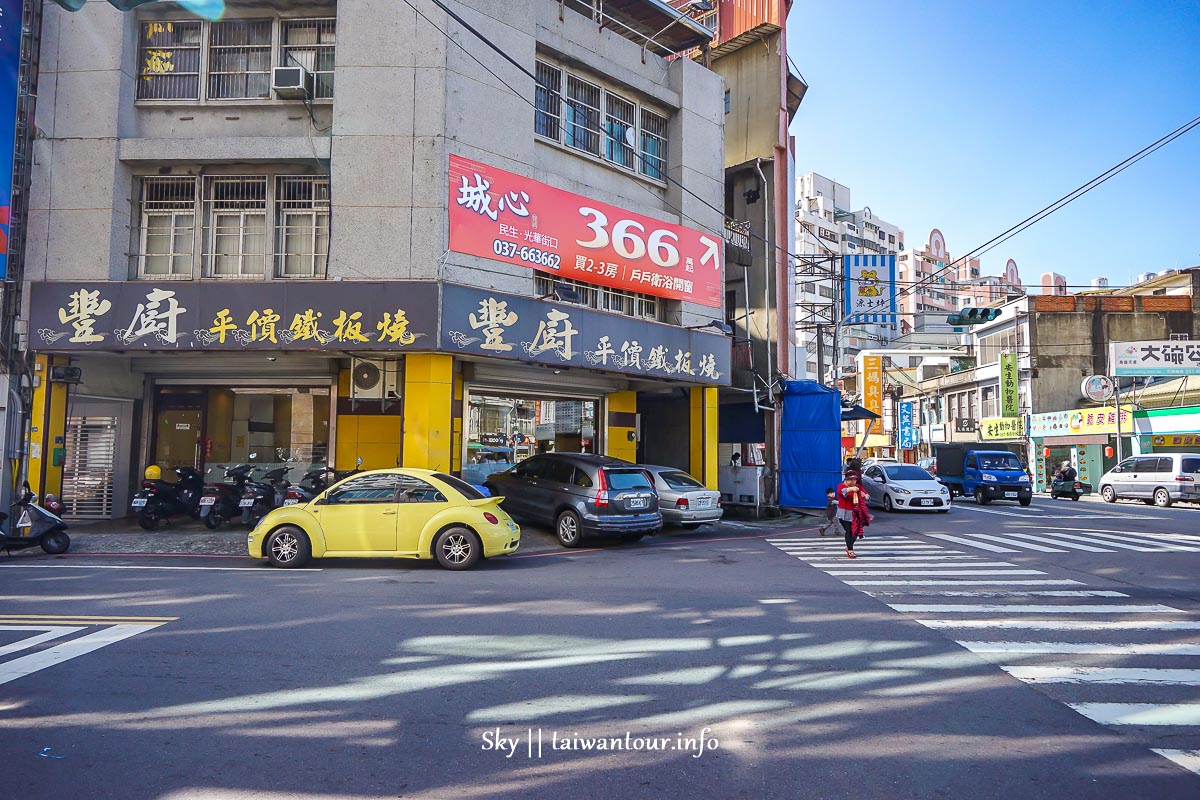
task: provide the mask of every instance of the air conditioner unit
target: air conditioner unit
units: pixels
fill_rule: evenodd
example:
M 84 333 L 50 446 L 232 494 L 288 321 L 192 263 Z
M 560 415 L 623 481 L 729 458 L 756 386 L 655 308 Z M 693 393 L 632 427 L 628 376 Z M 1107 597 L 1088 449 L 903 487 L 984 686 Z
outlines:
M 364 359 L 354 358 L 352 364 L 350 387 L 352 400 L 398 400 L 400 396 L 398 368 L 396 361 Z
M 303 100 L 310 99 L 313 95 L 313 82 L 312 75 L 303 67 L 298 65 L 274 67 L 272 71 L 272 88 L 276 96 L 282 99 L 298 99 Z

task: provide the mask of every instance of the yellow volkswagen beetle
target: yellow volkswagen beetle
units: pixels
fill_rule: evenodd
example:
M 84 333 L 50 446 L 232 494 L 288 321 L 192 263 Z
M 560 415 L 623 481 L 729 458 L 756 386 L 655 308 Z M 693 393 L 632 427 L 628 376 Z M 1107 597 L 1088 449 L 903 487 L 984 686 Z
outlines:
M 277 567 L 300 567 L 312 557 L 400 558 L 435 559 L 443 567 L 454 570 L 470 569 L 482 558 L 511 554 L 519 548 L 520 528 L 498 504 L 504 498 L 488 497 L 458 478 L 424 469 L 395 468 L 362 472 L 346 478 L 305 503 L 277 507 L 262 518 L 248 536 L 247 544 L 250 557 L 264 558 Z

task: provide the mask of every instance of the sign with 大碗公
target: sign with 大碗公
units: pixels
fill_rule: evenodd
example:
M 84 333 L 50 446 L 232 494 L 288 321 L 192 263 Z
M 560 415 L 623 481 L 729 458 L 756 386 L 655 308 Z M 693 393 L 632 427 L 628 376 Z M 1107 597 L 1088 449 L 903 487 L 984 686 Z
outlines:
M 874 255 L 870 256 L 846 255 L 843 259 L 844 299 L 843 306 L 844 319 L 849 322 L 878 323 L 895 321 L 897 310 L 895 287 L 895 255 Z
M 440 349 L 445 351 L 662 378 L 668 378 L 700 384 L 721 385 L 729 384 L 731 343 L 729 337 L 524 297 L 448 284 L 443 286 Z
M 1112 377 L 1127 376 L 1179 376 L 1200 375 L 1200 341 L 1155 340 L 1149 341 L 1110 343 L 1110 369 Z
M 176 281 L 82 282 L 63 281 L 31 284 L 29 324 L 32 349 L 112 351 L 139 350 L 229 350 L 252 349 L 337 350 L 373 350 L 434 349 L 437 336 L 438 284 L 417 282 L 241 282 L 237 283 Z
M 699 231 L 638 214 L 452 154 L 449 172 L 449 248 L 453 251 L 500 261 L 583 282 L 720 308 L 724 298 L 723 236 Z

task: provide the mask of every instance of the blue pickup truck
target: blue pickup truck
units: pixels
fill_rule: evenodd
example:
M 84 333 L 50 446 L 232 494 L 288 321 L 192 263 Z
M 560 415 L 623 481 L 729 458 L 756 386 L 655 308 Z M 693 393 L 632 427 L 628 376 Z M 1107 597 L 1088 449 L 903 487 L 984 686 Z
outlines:
M 937 479 L 949 488 L 952 495 L 973 496 L 978 504 L 985 505 L 994 500 L 1015 500 L 1023 506 L 1029 506 L 1032 501 L 1032 484 L 1017 455 L 1007 450 L 978 449 L 962 444 L 948 444 L 936 446 Z

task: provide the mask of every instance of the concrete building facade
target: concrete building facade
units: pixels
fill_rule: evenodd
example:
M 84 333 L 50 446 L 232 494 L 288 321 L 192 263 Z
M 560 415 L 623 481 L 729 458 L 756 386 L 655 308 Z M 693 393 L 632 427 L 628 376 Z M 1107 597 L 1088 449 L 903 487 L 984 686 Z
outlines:
M 219 21 L 197 19 L 173 4 L 150 4 L 125 15 L 98 1 L 73 14 L 47 6 L 44 19 L 25 292 L 26 339 L 46 386 L 36 403 L 31 475 L 40 488 L 82 494 L 108 480 L 112 487 L 76 505 L 80 516 L 119 516 L 145 464 L 197 467 L 219 480 L 221 467 L 239 461 L 378 467 L 405 465 L 452 471 L 547 450 L 592 451 L 675 464 L 715 486 L 716 388 L 730 381 L 730 342 L 709 324 L 724 319 L 723 78 L 698 62 L 668 56 L 707 43 L 712 34 L 687 15 L 651 0 L 611 0 L 599 11 L 590 2 L 455 0 L 449 7 L 516 62 L 510 64 L 450 16 L 390 3 L 235 3 Z M 652 404 L 672 436 L 647 452 L 638 409 Z M 50 379 L 65 365 L 81 367 L 82 382 L 71 386 Z M 276 87 L 279 67 L 300 67 L 299 84 Z

